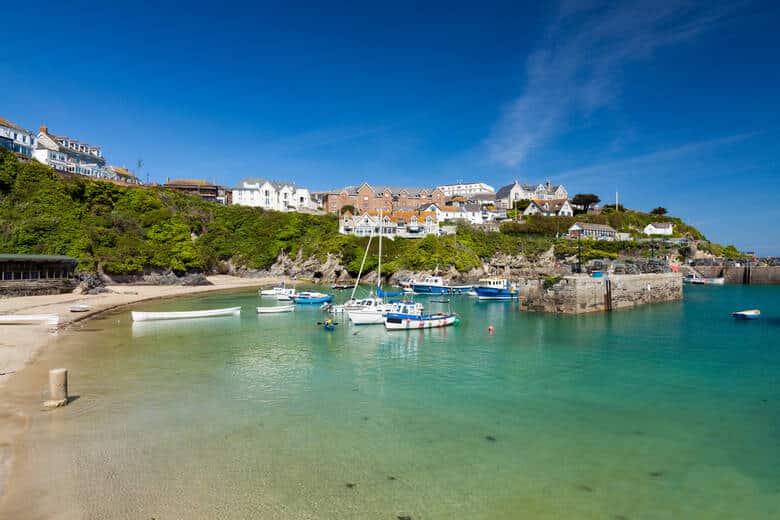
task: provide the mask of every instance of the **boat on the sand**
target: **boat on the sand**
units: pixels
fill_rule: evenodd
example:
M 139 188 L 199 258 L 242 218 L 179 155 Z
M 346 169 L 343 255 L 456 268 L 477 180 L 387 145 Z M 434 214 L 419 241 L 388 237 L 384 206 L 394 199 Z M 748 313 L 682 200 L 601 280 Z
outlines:
M 149 312 L 131 311 L 133 321 L 143 321 L 162 320 L 177 319 L 204 318 L 235 315 L 240 315 L 241 306 L 225 308 L 196 311 L 155 312 Z
M 0 324 L 27 324 L 43 322 L 49 325 L 57 325 L 59 322 L 59 315 L 55 314 L 8 314 L 4 315 L 0 315 Z

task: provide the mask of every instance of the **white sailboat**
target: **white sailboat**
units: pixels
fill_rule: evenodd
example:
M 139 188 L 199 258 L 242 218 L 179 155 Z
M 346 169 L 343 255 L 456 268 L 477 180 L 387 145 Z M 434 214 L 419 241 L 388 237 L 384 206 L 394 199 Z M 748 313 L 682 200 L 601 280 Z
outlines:
M 379 247 L 378 258 L 377 275 L 376 298 L 370 298 L 365 307 L 349 309 L 348 314 L 350 320 L 357 325 L 380 324 L 384 323 L 385 317 L 389 312 L 401 312 L 411 314 L 422 314 L 423 310 L 423 306 L 417 302 L 408 301 L 388 303 L 384 301 L 381 285 L 381 270 L 382 238 L 384 230 L 384 224 L 382 218 L 382 213 L 380 210 L 379 227 Z

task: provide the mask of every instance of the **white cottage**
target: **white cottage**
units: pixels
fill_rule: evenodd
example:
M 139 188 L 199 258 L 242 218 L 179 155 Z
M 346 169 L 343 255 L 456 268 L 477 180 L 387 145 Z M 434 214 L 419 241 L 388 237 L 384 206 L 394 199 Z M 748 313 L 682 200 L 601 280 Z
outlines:
M 316 210 L 316 204 L 312 200 L 308 189 L 299 187 L 292 183 L 271 181 L 260 178 L 244 178 L 232 190 L 232 204 L 239 205 L 257 207 L 270 210 L 285 211 Z
M 31 132 L 1 117 L 0 118 L 0 145 L 14 152 L 27 157 L 32 157 L 36 139 Z
M 548 179 L 544 184 L 521 184 L 516 180 L 511 184 L 501 187 L 496 194 L 496 199 L 498 206 L 507 209 L 511 209 L 515 201 L 522 200 L 553 200 L 568 199 L 568 193 L 563 185 L 552 185 Z
M 573 209 L 569 202 L 565 198 L 560 200 L 533 200 L 523 212 L 523 215 L 528 216 L 532 215 L 553 216 L 573 216 Z
M 654 222 L 647 225 L 643 230 L 644 234 L 649 235 L 656 235 L 671 236 L 673 233 L 673 224 L 669 222 Z

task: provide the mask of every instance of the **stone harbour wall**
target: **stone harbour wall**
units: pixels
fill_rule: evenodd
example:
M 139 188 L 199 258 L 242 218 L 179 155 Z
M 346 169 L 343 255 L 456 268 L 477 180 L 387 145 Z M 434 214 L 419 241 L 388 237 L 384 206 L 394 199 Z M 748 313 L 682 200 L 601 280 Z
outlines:
M 745 268 L 747 267 L 715 266 L 695 266 L 695 269 L 704 277 L 711 278 L 715 278 L 723 276 L 726 284 L 744 284 L 769 285 L 776 285 L 780 284 L 780 266 L 764 266 Z
M 551 287 L 545 287 L 542 280 L 524 280 L 519 284 L 520 304 L 522 310 L 537 312 L 546 312 L 568 314 L 577 314 L 608 311 L 655 303 L 681 300 L 683 295 L 682 278 L 679 273 L 665 273 L 661 274 L 611 275 L 596 279 L 586 275 L 577 275 L 567 276 Z

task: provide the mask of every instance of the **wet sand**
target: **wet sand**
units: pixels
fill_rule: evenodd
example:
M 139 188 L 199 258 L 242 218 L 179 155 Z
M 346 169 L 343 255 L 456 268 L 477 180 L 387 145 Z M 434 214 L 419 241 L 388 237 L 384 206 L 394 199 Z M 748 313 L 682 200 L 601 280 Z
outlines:
M 0 325 L 0 396 L 4 393 L 8 381 L 27 366 L 32 364 L 57 335 L 58 331 L 89 318 L 120 307 L 144 301 L 190 295 L 221 290 L 242 289 L 273 285 L 281 281 L 279 277 L 242 278 L 225 275 L 207 277 L 213 285 L 199 286 L 170 286 L 124 285 L 108 286 L 109 292 L 95 295 L 64 294 L 20 297 L 0 299 L 0 314 L 59 314 L 59 323 L 55 328 L 44 324 Z M 28 420 L 25 414 L 10 407 L 5 399 L 0 399 L 0 501 L 4 497 L 11 464 L 11 456 L 14 439 L 27 429 Z M 86 304 L 92 308 L 86 312 L 70 312 L 69 308 L 76 304 Z

